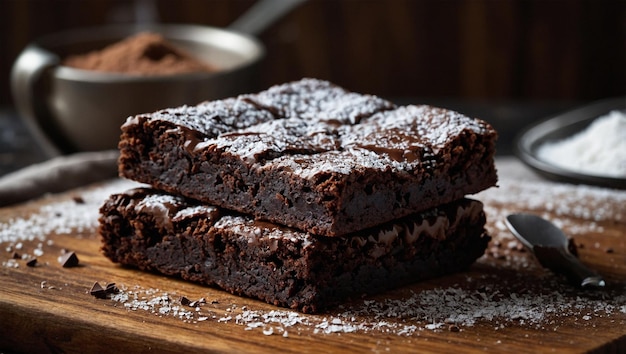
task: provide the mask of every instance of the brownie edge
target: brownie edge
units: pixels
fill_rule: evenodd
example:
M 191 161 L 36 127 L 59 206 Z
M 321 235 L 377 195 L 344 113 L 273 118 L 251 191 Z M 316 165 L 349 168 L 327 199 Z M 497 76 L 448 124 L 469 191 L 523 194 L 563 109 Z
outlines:
M 342 237 L 326 237 L 272 224 L 177 196 L 166 194 L 153 189 L 141 188 L 110 196 L 100 209 L 99 227 L 104 255 L 114 262 L 220 288 L 234 294 L 259 299 L 274 305 L 290 308 L 307 313 L 319 312 L 365 294 L 375 294 L 421 280 L 464 270 L 483 254 L 490 239 L 484 228 L 485 216 L 480 201 L 464 199 L 376 227 L 361 231 Z

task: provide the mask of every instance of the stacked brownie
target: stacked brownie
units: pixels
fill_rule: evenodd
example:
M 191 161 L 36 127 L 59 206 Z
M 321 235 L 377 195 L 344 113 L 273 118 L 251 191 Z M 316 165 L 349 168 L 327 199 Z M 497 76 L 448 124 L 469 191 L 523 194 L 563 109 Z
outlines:
M 483 254 L 489 240 L 484 228 L 485 218 L 481 203 L 464 197 L 495 185 L 497 180 L 494 162 L 496 132 L 486 123 L 448 110 L 426 106 L 397 106 L 378 97 L 351 92 L 325 81 L 305 78 L 257 93 L 130 117 L 121 129 L 119 175 L 152 186 L 111 196 L 101 208 L 100 228 L 105 255 L 115 262 L 219 287 L 228 291 L 307 312 L 316 312 L 354 296 L 376 293 L 423 279 L 463 270 Z

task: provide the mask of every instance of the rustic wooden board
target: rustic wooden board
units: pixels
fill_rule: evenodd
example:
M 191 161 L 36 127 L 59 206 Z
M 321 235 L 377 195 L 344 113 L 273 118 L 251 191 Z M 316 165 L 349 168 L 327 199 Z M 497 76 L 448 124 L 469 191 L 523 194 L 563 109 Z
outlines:
M 219 290 L 153 274 L 148 274 L 113 264 L 100 254 L 98 236 L 93 227 L 98 204 L 89 196 L 102 194 L 125 184 L 115 181 L 0 210 L 0 319 L 2 324 L 0 350 L 40 352 L 150 351 L 167 352 L 199 351 L 224 352 L 438 352 L 456 350 L 467 352 L 589 352 L 626 352 L 626 192 L 553 184 L 538 180 L 513 160 L 499 161 L 500 187 L 479 194 L 488 214 L 488 229 L 494 238 L 486 255 L 466 272 L 428 281 L 373 297 L 355 300 L 327 313 L 315 315 L 305 315 L 249 299 L 234 296 Z M 554 219 L 575 239 L 581 260 L 604 275 L 610 286 L 603 291 L 579 291 L 539 266 L 532 256 L 523 250 L 502 225 L 506 213 L 523 210 L 536 212 Z M 112 299 L 97 299 L 88 293 L 95 281 L 103 285 L 113 281 L 122 291 Z M 63 268 L 57 258 L 66 250 L 75 251 L 81 261 L 79 267 Z M 193 307 L 180 304 L 181 295 L 192 301 L 204 298 L 205 302 Z M 27 260 L 37 257 L 36 267 L 26 266 Z M 65 232 L 61 226 L 75 227 Z M 13 259 L 16 252 L 23 258 Z

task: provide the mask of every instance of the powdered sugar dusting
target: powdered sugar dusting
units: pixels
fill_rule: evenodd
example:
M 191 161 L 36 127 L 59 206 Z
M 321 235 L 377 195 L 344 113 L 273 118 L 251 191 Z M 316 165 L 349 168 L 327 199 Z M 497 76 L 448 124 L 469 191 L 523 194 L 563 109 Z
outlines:
M 228 99 L 201 103 L 195 106 L 184 106 L 166 109 L 156 112 L 148 116 L 144 115 L 136 117 L 130 117 L 125 124 L 125 128 L 129 127 L 139 122 L 138 118 L 154 120 L 160 120 L 170 122 L 183 128 L 190 130 L 195 130 L 209 138 L 214 137 L 222 133 L 230 131 L 234 129 L 242 129 L 247 127 L 274 119 L 274 115 L 270 112 L 266 110 L 258 109 L 253 105 L 241 99 L 230 98 Z
M 424 105 L 399 107 L 379 97 L 351 92 L 326 81 L 306 78 L 301 80 L 274 86 L 257 94 L 242 95 L 234 98 L 202 103 L 197 106 L 184 106 L 129 118 L 123 129 L 129 133 L 130 141 L 136 126 L 145 124 L 144 129 L 163 130 L 163 121 L 169 122 L 164 134 L 175 134 L 185 140 L 184 146 L 199 156 L 206 153 L 236 157 L 249 165 L 268 166 L 274 158 L 280 169 L 287 161 L 304 175 L 309 176 L 318 173 L 334 173 L 345 174 L 363 168 L 381 170 L 405 171 L 412 174 L 430 167 L 436 159 L 447 160 L 438 154 L 454 147 L 454 141 L 465 135 L 475 135 L 477 139 L 467 138 L 466 150 L 474 150 L 473 141 L 483 139 L 487 146 L 485 158 L 492 153 L 495 131 L 486 122 L 468 117 L 453 111 Z
M 476 134 L 485 134 L 490 128 L 484 121 L 473 119 L 454 111 L 425 105 L 411 105 L 400 107 L 395 110 L 381 112 L 364 121 L 356 135 L 356 141 L 349 142 L 354 144 L 363 139 L 374 136 L 376 137 L 372 144 L 379 146 L 390 146 L 397 149 L 411 150 L 411 146 L 428 146 L 435 154 L 465 131 L 470 131 Z M 412 132 L 407 136 L 397 136 L 389 132 Z M 382 139 L 382 143 L 375 140 Z M 380 130 L 381 134 L 377 134 Z
M 363 95 L 346 91 L 346 90 L 327 81 L 309 78 L 298 81 L 274 86 L 258 94 L 244 96 L 249 100 L 262 107 L 277 111 L 279 116 L 287 118 L 297 117 L 308 120 L 335 121 L 345 124 L 358 124 L 361 119 L 382 110 L 390 109 L 394 107 L 392 103 L 378 97 L 370 95 Z

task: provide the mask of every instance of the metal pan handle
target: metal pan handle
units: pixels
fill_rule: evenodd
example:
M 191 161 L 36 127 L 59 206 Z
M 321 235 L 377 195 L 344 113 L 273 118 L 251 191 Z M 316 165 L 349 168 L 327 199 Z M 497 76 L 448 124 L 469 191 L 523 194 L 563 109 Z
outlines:
M 262 32 L 286 14 L 307 0 L 262 0 L 257 2 L 246 12 L 231 24 L 227 29 L 252 35 L 256 36 Z
M 36 99 L 35 90 L 41 87 L 45 72 L 58 65 L 60 60 L 58 56 L 44 49 L 35 43 L 27 46 L 14 63 L 11 73 L 11 82 L 14 102 L 20 112 L 24 112 L 23 116 L 25 123 L 34 136 L 35 139 L 49 157 L 60 155 L 61 153 L 58 148 L 50 139 L 42 127 L 43 122 L 45 126 L 45 119 L 50 116 L 45 107 L 45 102 L 41 102 L 41 99 Z

